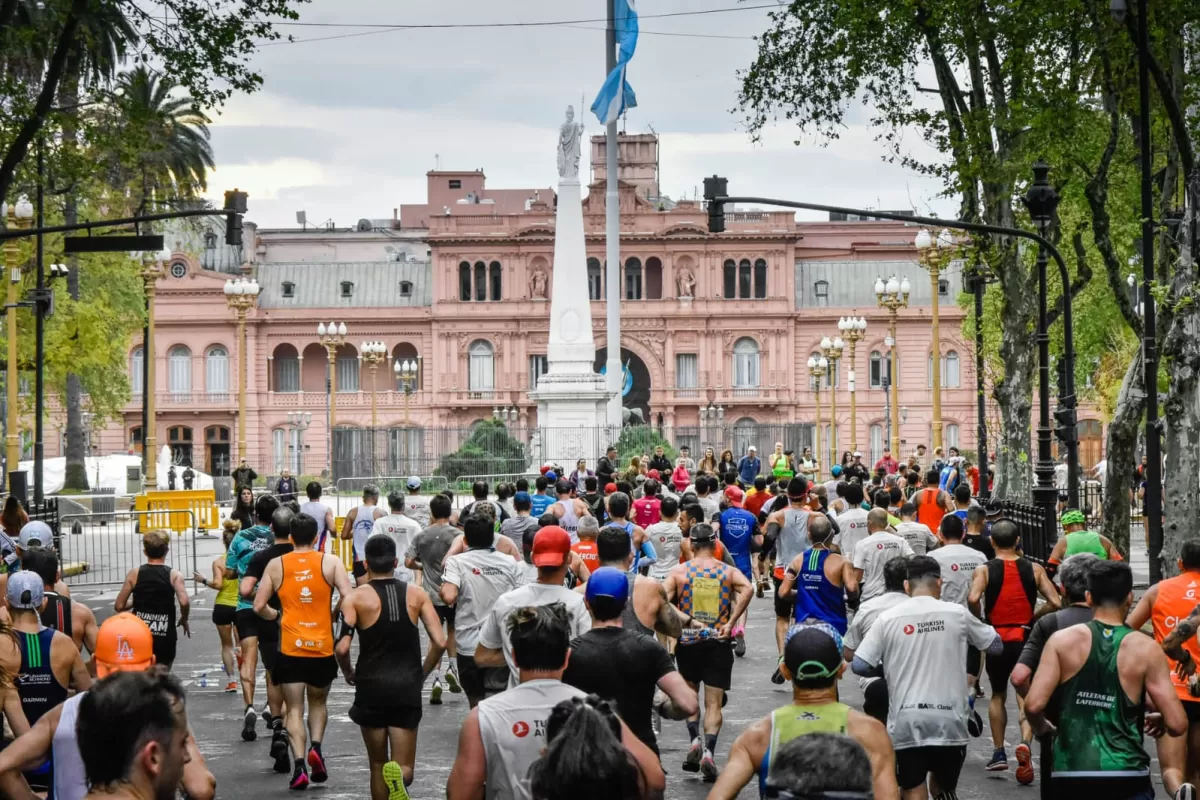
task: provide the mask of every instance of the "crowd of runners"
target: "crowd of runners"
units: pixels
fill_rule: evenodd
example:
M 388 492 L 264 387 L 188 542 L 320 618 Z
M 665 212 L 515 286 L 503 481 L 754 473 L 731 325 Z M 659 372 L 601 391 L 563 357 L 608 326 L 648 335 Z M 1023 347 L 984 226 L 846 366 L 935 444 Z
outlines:
M 443 704 L 443 692 L 464 693 L 468 703 L 445 793 L 451 798 L 661 797 L 667 778 L 711 782 L 709 798 L 732 798 L 752 783 L 765 798 L 955 798 L 969 740 L 990 734 L 994 751 L 985 770 L 1007 771 L 1011 752 L 1018 783 L 1039 783 L 1042 797 L 1151 798 L 1155 793 L 1144 735 L 1154 737 L 1163 786 L 1175 800 L 1194 800 L 1200 759 L 1199 608 L 1200 538 L 1183 545 L 1178 576 L 1154 585 L 1134 604 L 1132 572 L 1115 547 L 1071 508 L 1061 515 L 1063 534 L 1044 565 L 1023 555 L 1020 531 L 999 503 L 975 504 L 961 460 L 939 459 L 926 471 L 882 459 L 873 474 L 851 465 L 820 484 L 810 458 L 794 459 L 779 446 L 764 462 L 752 451 L 722 473 L 712 456 L 664 458 L 621 471 L 611 450 L 594 473 L 580 460 L 569 477 L 550 464 L 533 481 L 473 486 L 471 499 L 422 494 L 418 478 L 384 498 L 370 485 L 339 527 L 316 482 L 306 487 L 307 502 L 251 494 L 225 529 L 226 554 L 190 579 L 214 591 L 212 612 L 230 693 L 242 692 L 241 740 L 269 740 L 262 754 L 294 791 L 328 781 L 324 748 L 329 688 L 339 679 L 354 688 L 349 717 L 361 730 L 373 800 L 403 800 L 414 778 L 423 704 Z M 146 563 L 130 572 L 103 624 L 63 586 L 49 527 L 30 521 L 12 542 L 9 574 L 1 576 L 0 705 L 11 740 L 0 753 L 0 794 L 9 797 L 213 798 L 217 786 L 188 727 L 185 690 L 170 672 L 179 634 L 191 635 L 188 578 L 169 566 L 170 535 L 151 530 L 142 537 Z M 741 731 L 721 764 L 716 756 L 727 704 L 738 705 L 738 690 L 759 681 L 791 685 L 792 701 Z M 774 672 L 755 674 L 739 667 L 749 625 L 775 631 Z M 685 726 L 689 744 L 681 763 L 662 763 L 658 741 L 667 725 Z M 1016 695 L 1021 739 L 1010 750 L 1006 738 L 1009 687 Z M 842 703 L 844 683 L 858 678 L 863 709 Z M 332 553 L 331 539 L 347 540 L 349 566 Z

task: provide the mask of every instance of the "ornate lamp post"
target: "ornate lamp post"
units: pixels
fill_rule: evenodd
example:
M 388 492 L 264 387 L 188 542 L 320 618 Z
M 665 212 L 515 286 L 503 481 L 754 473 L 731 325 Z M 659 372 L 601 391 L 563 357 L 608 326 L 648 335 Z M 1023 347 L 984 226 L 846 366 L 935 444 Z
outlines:
M 295 442 L 292 469 L 297 475 L 302 474 L 302 455 L 304 447 L 303 441 L 304 433 L 311 425 L 312 417 L 311 412 L 287 412 L 287 422 L 289 429 L 294 432 Z
M 815 446 L 814 451 L 818 475 L 820 471 L 821 455 L 821 437 L 820 388 L 820 379 L 828 373 L 829 361 L 825 356 L 810 356 L 807 363 L 810 373 L 814 380 L 813 389 L 815 395 L 816 425 L 814 440 Z
M 865 318 L 839 318 L 838 328 L 850 348 L 850 369 L 848 377 L 848 388 L 850 393 L 851 411 L 851 445 L 853 450 L 858 450 L 856 404 L 856 375 L 855 368 L 857 343 L 864 338 L 867 324 Z
M 900 452 L 899 437 L 900 426 L 898 416 L 899 411 L 898 390 L 898 366 L 896 350 L 898 310 L 908 306 L 911 285 L 906 277 L 902 279 L 892 276 L 886 282 L 878 277 L 874 287 L 879 306 L 888 309 L 890 317 L 890 337 L 893 341 L 890 357 L 891 423 L 891 452 L 896 455 Z
M 377 389 L 376 376 L 379 365 L 388 359 L 388 351 L 386 345 L 380 341 L 362 342 L 360 353 L 360 357 L 363 363 L 367 365 L 371 375 L 371 411 L 372 429 L 377 428 Z
M 723 406 L 715 406 L 711 402 L 706 406 L 699 407 L 699 415 L 702 425 L 708 427 L 708 433 L 706 437 L 706 444 L 710 444 L 713 438 L 712 429 L 715 426 L 719 426 L 723 420 L 725 411 Z
M 953 252 L 956 246 L 952 235 L 948 229 L 943 229 L 935 236 L 927 229 L 922 228 L 917 234 L 915 243 L 921 262 L 930 273 L 932 292 L 932 338 L 933 342 L 932 359 L 932 432 L 933 446 L 935 450 L 943 445 L 943 427 L 941 409 L 941 376 L 939 322 L 939 301 L 940 273 L 953 256 Z
M 4 245 L 4 257 L 9 279 L 7 285 L 7 317 L 6 322 L 7 338 L 6 395 L 6 474 L 10 475 L 18 469 L 20 454 L 20 447 L 18 403 L 18 387 L 19 377 L 17 349 L 17 308 L 18 294 L 21 278 L 21 269 L 19 261 L 19 247 L 16 239 L 8 239 Z M 5 204 L 6 225 L 10 228 L 25 228 L 33 217 L 33 206 L 27 198 L 22 197 L 15 205 Z
M 318 338 L 327 351 L 329 369 L 328 388 L 329 394 L 328 417 L 328 452 L 329 474 L 332 479 L 333 473 L 333 429 L 336 424 L 336 388 L 337 374 L 336 353 L 338 348 L 346 342 L 347 328 L 345 323 L 330 322 L 327 327 L 325 323 L 319 323 L 317 329 Z
M 404 424 L 407 429 L 409 423 L 409 404 L 411 395 L 415 388 L 418 369 L 418 363 L 415 359 L 411 360 L 395 361 L 393 368 L 394 374 L 400 384 L 404 394 Z
M 145 485 L 152 490 L 157 488 L 156 417 L 155 405 L 156 395 L 155 312 L 156 282 L 165 272 L 164 263 L 170 259 L 171 252 L 165 249 L 156 254 L 144 253 L 141 275 L 146 299 L 147 319 L 144 332 L 143 355 L 145 369 L 143 391 L 143 403 L 145 410 L 145 423 L 143 433 L 143 451 L 145 463 Z
M 843 356 L 844 343 L 839 335 L 831 341 L 827 336 L 823 338 L 821 344 L 821 352 L 829 364 L 830 386 L 830 421 L 831 429 L 829 445 L 831 455 L 830 466 L 837 461 L 838 442 L 836 421 L 837 411 L 837 363 Z
M 238 426 L 237 449 L 239 461 L 247 457 L 246 415 L 247 371 L 246 319 L 249 309 L 254 307 L 261 289 L 256 280 L 237 279 L 226 281 L 224 288 L 227 306 L 235 312 L 237 323 L 238 357 Z

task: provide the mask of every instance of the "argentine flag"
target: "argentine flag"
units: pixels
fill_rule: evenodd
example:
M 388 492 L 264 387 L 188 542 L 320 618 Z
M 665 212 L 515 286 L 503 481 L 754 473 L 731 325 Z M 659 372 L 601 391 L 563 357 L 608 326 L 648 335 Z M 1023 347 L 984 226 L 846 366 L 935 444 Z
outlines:
M 638 37 L 638 20 L 634 0 L 616 0 L 614 26 L 619 50 L 615 69 L 608 75 L 591 108 L 601 124 L 606 125 L 617 120 L 626 110 L 637 106 L 636 94 L 626 81 L 626 68 L 635 51 Z

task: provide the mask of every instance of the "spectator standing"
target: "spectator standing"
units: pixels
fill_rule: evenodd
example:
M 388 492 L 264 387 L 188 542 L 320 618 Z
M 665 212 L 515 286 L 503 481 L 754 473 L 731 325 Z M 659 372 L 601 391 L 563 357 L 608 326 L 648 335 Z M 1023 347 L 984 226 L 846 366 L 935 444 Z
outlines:
M 760 474 L 762 467 L 762 463 L 757 454 L 757 449 L 754 445 L 750 445 L 747 449 L 746 455 L 741 458 L 737 465 L 737 471 L 738 477 L 744 485 L 752 485 L 755 478 Z
M 257 479 L 258 475 L 252 467 L 250 467 L 246 459 L 242 458 L 239 463 L 239 465 L 231 474 L 235 487 L 253 487 L 253 483 Z

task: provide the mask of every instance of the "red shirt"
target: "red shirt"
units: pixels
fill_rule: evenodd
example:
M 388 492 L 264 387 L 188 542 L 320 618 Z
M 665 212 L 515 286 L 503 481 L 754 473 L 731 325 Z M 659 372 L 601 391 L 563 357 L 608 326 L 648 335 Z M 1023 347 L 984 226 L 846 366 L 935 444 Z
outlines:
M 761 512 L 763 506 L 774 497 L 769 492 L 765 491 L 756 491 L 750 494 L 746 497 L 743 505 L 744 509 L 752 513 L 757 517 Z
M 634 522 L 639 526 L 644 528 L 661 521 L 661 499 L 656 496 L 652 498 L 644 497 L 635 501 L 633 505 L 634 515 Z
M 1016 560 L 1005 560 L 1003 579 L 995 605 L 988 613 L 988 620 L 1004 642 L 1025 642 L 1028 626 L 1033 617 L 1034 609 L 1025 593 L 1019 573 Z
M 874 468 L 878 469 L 882 466 L 888 474 L 895 474 L 898 470 L 898 462 L 894 457 L 886 456 L 879 459 L 876 463 Z

